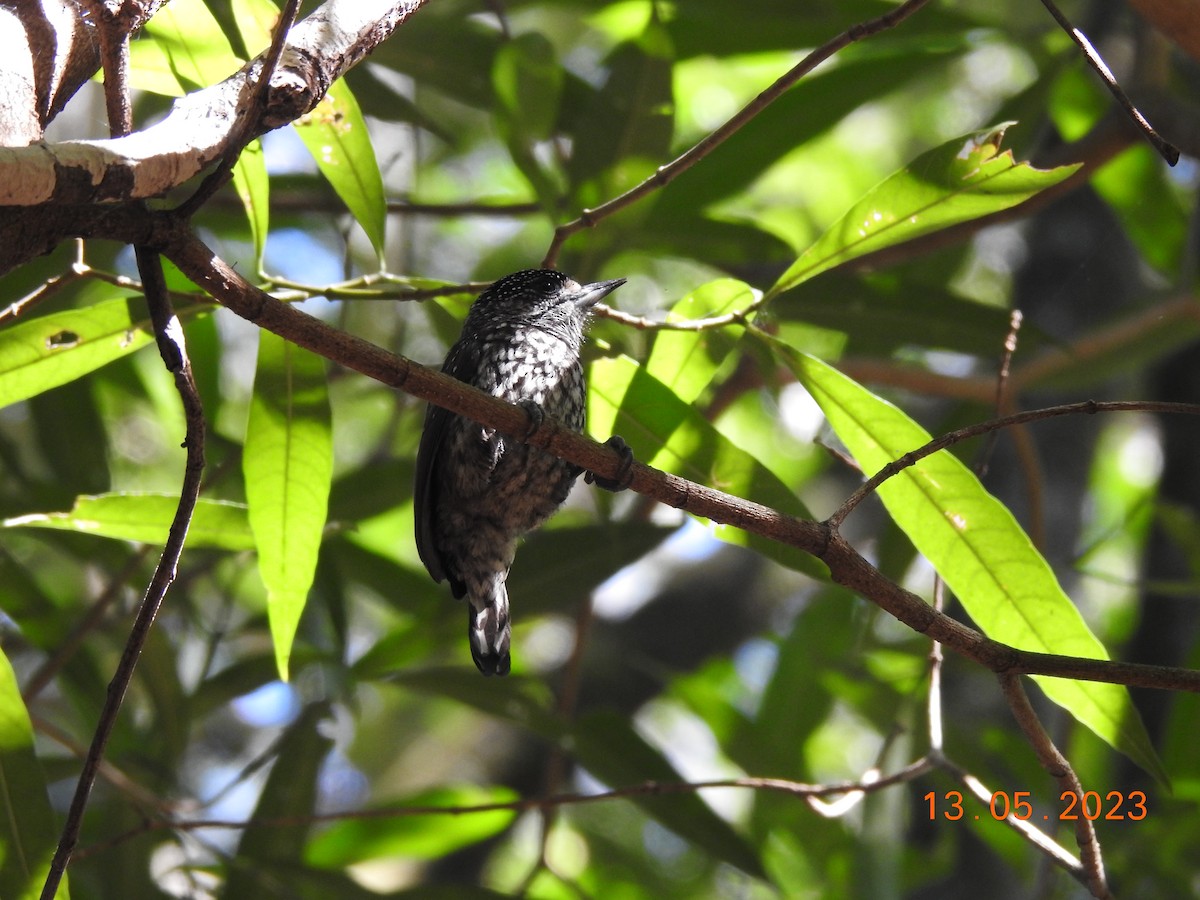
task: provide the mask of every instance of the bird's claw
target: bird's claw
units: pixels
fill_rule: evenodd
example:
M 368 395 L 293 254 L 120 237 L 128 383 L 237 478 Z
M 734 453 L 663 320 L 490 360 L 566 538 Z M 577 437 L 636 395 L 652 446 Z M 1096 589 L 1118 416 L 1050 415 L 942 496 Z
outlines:
M 590 471 L 585 473 L 585 481 L 610 492 L 619 492 L 628 488 L 632 482 L 633 474 L 632 470 L 634 459 L 633 451 L 619 435 L 613 435 L 605 442 L 607 446 L 618 452 L 621 457 L 620 467 L 616 478 L 607 478 Z
M 524 409 L 529 419 L 528 425 L 524 437 L 524 441 L 528 442 L 541 427 L 545 419 L 545 413 L 542 407 L 530 399 L 522 399 L 517 401 L 517 405 Z

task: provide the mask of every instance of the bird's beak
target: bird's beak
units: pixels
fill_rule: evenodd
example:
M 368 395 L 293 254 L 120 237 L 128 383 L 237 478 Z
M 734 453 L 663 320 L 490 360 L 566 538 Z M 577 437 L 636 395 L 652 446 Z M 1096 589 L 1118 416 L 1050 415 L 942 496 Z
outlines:
M 580 309 L 589 309 L 610 293 L 626 282 L 625 277 L 611 280 L 593 283 L 582 286 L 578 292 L 570 297 L 570 302 Z

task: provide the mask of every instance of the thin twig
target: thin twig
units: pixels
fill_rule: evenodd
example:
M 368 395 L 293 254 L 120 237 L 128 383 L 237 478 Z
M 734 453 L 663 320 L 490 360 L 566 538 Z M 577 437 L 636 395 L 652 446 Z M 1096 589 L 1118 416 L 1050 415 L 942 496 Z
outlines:
M 201 819 L 174 821 L 148 821 L 101 844 L 86 848 L 80 855 L 91 855 L 146 833 L 164 830 L 184 832 L 213 829 L 286 828 L 349 820 L 366 820 L 429 816 L 458 816 L 503 811 L 520 813 L 534 810 L 611 801 L 636 797 L 694 793 L 712 789 L 744 789 L 777 792 L 800 798 L 833 797 L 857 793 L 874 793 L 895 785 L 909 782 L 932 771 L 935 765 L 927 759 L 921 759 L 891 774 L 865 782 L 859 781 L 830 784 L 809 784 L 782 779 L 749 777 L 692 782 L 662 782 L 654 781 L 593 793 L 567 793 L 482 804 L 445 806 L 435 805 L 384 807 L 352 811 L 255 818 L 247 820 Z
M 804 59 L 720 126 L 674 160 L 658 168 L 651 176 L 631 189 L 593 209 L 583 209 L 577 218 L 557 227 L 543 262 L 548 269 L 554 267 L 563 244 L 574 234 L 627 207 L 653 192 L 665 186 L 707 156 L 820 64 L 849 45 L 895 27 L 927 4 L 930 0 L 908 0 L 882 16 L 855 25 L 809 53 Z
M 9 318 L 16 318 L 29 310 L 34 306 L 50 298 L 63 288 L 77 280 L 80 276 L 72 271 L 61 275 L 50 277 L 35 289 L 0 311 L 0 323 Z
M 294 296 L 281 292 L 277 293 L 277 298 L 286 301 L 321 296 L 329 299 L 418 301 L 466 293 L 477 294 L 488 288 L 492 282 L 470 282 L 442 285 L 426 288 L 413 288 L 410 279 L 385 272 L 377 272 L 329 285 L 310 285 L 279 276 L 266 275 L 266 283 L 272 287 L 294 292 Z M 394 286 L 394 290 L 387 290 L 376 285 Z
M 849 514 L 884 482 L 928 456 L 968 439 L 1006 428 L 1061 416 L 1135 411 L 1156 412 L 1169 414 L 1200 415 L 1200 405 L 1195 404 L 1159 401 L 1095 401 L 1090 400 L 1021 412 L 964 427 L 938 437 L 886 465 L 856 490 L 825 522 L 832 528 L 837 529 Z
M 999 677 L 1002 690 L 1018 724 L 1033 748 L 1042 766 L 1058 783 L 1061 789 L 1075 794 L 1080 803 L 1084 803 L 1084 792 L 1078 776 L 1045 730 L 1030 703 L 1019 676 L 1002 673 Z M 1085 871 L 1085 883 L 1095 898 L 1110 898 L 1103 865 L 1101 851 L 1092 823 L 1086 815 L 1078 815 L 1075 823 L 1076 837 L 1081 853 L 1081 863 Z
M 165 798 L 159 793 L 139 783 L 108 761 L 102 760 L 98 768 L 98 776 L 124 795 L 132 802 L 143 808 L 156 810 L 161 814 L 173 814 L 178 806 Z M 63 747 L 80 759 L 87 755 L 87 747 L 77 742 L 68 734 L 50 722 L 31 713 L 30 720 L 36 731 Z
M 1051 860 L 1065 870 L 1082 883 L 1086 884 L 1084 867 L 1080 861 L 1051 837 L 1032 824 L 1029 820 L 1018 818 L 1013 812 L 1002 820 L 1010 827 Z M 952 761 L 941 760 L 939 767 L 951 772 L 976 799 L 990 808 L 994 793 L 975 776 Z
M 935 754 L 941 754 L 944 749 L 944 739 L 941 694 L 941 677 L 944 660 L 942 644 L 934 639 L 929 653 L 930 671 L 930 685 L 927 703 L 930 747 Z M 1005 408 L 1007 387 L 1012 360 L 1017 348 L 1017 339 L 1023 316 L 1019 310 L 1013 310 L 1010 319 L 1010 327 L 1003 345 L 1003 351 L 997 373 L 994 415 L 1000 415 Z M 974 467 L 977 476 L 982 479 L 986 476 L 989 458 L 999 432 L 992 432 Z M 932 605 L 936 611 L 943 612 L 945 607 L 945 581 L 939 572 L 934 574 Z
M 762 304 L 762 294 L 744 308 L 717 316 L 696 319 L 674 320 L 655 320 L 631 314 L 603 304 L 597 304 L 595 310 L 598 315 L 618 323 L 641 330 L 699 332 L 734 325 L 745 325 L 749 316 Z
M 1023 320 L 1023 313 L 1015 308 L 1010 315 L 1010 325 L 1004 341 L 1001 357 L 996 376 L 995 394 L 993 406 L 993 416 L 1000 416 L 1008 409 L 1009 385 L 1012 361 L 1017 349 L 1019 333 Z M 977 476 L 983 479 L 987 474 L 991 458 L 999 435 L 999 431 L 993 431 L 987 436 L 987 440 L 974 466 Z
M 894 726 L 884 740 L 876 756 L 875 763 L 856 780 L 860 788 L 845 793 L 830 801 L 818 796 L 809 796 L 804 798 L 811 809 L 824 818 L 838 818 L 846 815 L 860 804 L 867 794 L 866 788 L 878 783 L 882 779 L 883 765 L 896 740 L 904 732 L 900 726 Z M 932 769 L 933 761 L 927 756 L 907 766 L 902 771 L 906 774 L 905 781 L 914 780 Z
M 928 654 L 929 666 L 929 689 L 927 701 L 927 721 L 931 754 L 941 757 L 944 751 L 944 727 L 942 697 L 942 675 L 944 660 L 944 651 L 941 642 L 933 640 Z M 945 583 L 938 575 L 934 581 L 933 600 L 933 608 L 940 613 L 944 611 Z
M 101 62 L 104 75 L 104 91 L 110 136 L 114 138 L 126 136 L 132 131 L 132 108 L 128 83 L 129 53 L 128 34 L 118 22 L 117 11 L 101 0 L 85 0 L 86 7 L 96 23 L 101 51 Z
M 176 574 L 178 563 L 199 492 L 204 463 L 204 417 L 199 395 L 188 358 L 182 328 L 171 308 L 160 258 L 157 253 L 138 247 L 136 252 L 160 354 L 173 377 L 184 407 L 186 428 L 186 461 L 179 502 L 161 557 L 146 591 L 106 697 L 41 895 L 42 900 L 53 899 L 78 841 L 84 813 L 109 739 L 141 653 L 166 593 Z
M 1147 140 L 1170 166 L 1175 166 L 1180 157 L 1180 151 L 1172 144 L 1161 137 L 1136 107 L 1121 87 L 1111 71 L 1085 34 L 1073 25 L 1051 0 L 1042 0 L 1043 4 L 1059 25 L 1081 49 L 1088 63 L 1104 82 L 1110 92 Z

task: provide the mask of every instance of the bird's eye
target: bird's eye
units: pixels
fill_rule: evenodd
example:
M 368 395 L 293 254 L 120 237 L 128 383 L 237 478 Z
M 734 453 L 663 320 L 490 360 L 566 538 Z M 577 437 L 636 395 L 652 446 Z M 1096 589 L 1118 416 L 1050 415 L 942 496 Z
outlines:
M 533 291 L 543 295 L 549 295 L 558 293 L 563 283 L 563 277 L 557 273 L 545 272 L 539 272 L 535 277 L 531 287 Z

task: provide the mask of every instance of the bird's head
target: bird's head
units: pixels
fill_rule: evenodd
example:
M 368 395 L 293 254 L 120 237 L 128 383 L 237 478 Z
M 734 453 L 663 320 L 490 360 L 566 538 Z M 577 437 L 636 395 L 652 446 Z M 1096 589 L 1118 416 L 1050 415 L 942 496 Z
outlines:
M 517 272 L 499 279 L 475 301 L 471 314 L 492 321 L 526 324 L 552 331 L 562 330 L 570 334 L 580 334 L 594 305 L 626 281 L 622 278 L 582 285 L 559 271 L 548 269 L 531 269 Z

